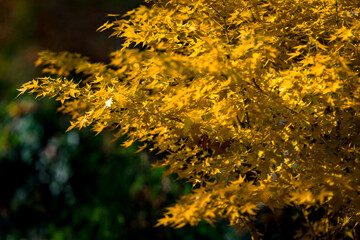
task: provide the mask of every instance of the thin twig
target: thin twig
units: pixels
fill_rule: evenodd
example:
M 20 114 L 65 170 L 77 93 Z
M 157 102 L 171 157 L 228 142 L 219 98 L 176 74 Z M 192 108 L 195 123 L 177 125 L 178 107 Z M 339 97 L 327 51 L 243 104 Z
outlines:
M 229 43 L 230 45 L 230 38 L 228 32 L 228 27 L 226 21 L 226 19 L 211 3 L 209 4 L 212 9 L 216 12 L 223 21 L 224 26 L 221 25 L 224 29 L 226 36 L 228 45 Z M 225 3 L 223 0 L 223 5 L 225 5 Z M 215 19 L 214 21 L 219 24 Z

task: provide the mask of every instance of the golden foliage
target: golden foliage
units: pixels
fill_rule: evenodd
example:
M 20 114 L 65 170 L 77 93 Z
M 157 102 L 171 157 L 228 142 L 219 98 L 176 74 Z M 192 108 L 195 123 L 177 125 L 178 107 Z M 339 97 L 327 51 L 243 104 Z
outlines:
M 110 63 L 93 63 L 78 54 L 42 52 L 36 64 L 44 66 L 44 72 L 58 76 L 39 78 L 25 83 L 19 91 L 34 93 L 39 97 L 54 97 L 62 103 L 61 111 L 72 116 L 70 129 L 91 126 L 97 134 L 107 127 L 113 130 L 116 138 L 125 135 L 130 139 L 122 145 L 128 147 L 135 141 L 153 143 L 153 150 L 166 153 L 166 157 L 158 162 L 156 166 L 166 166 L 168 174 L 175 173 L 193 183 L 193 193 L 182 197 L 175 206 L 170 207 L 158 225 L 181 227 L 187 224 L 196 225 L 202 218 L 211 223 L 219 217 L 228 219 L 233 226 L 246 227 L 254 218 L 259 202 L 273 209 L 291 205 L 299 207 L 307 220 L 309 207 L 322 208 L 327 212 L 319 222 L 308 221 L 309 232 L 300 232 L 299 236 L 321 238 L 342 233 L 353 238 L 359 237 L 353 229 L 360 221 L 360 174 L 359 169 L 360 125 L 360 4 L 357 0 L 157 0 L 129 12 L 122 18 L 104 24 L 98 30 L 113 29 L 112 35 L 124 39 L 123 48 L 110 54 Z M 85 77 L 81 82 L 65 79 L 73 73 L 80 74 Z M 131 49 L 131 44 L 144 46 L 142 50 Z

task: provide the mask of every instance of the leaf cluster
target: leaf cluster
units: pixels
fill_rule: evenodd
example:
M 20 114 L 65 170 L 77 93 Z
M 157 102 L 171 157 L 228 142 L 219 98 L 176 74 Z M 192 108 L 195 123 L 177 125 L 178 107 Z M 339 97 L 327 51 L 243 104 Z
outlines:
M 136 141 L 153 144 L 150 150 L 167 153 L 156 165 L 168 168 L 167 174 L 175 173 L 193 184 L 193 193 L 182 197 L 175 206 L 170 207 L 158 225 L 181 227 L 187 224 L 196 225 L 203 219 L 211 223 L 219 217 L 228 219 L 231 225 L 250 228 L 255 238 L 260 237 L 252 224 L 260 202 L 272 209 L 291 205 L 301 209 L 306 219 L 310 213 L 309 208 L 322 208 L 326 211 L 319 221 L 307 221 L 308 232 L 299 232 L 298 236 L 318 238 L 336 237 L 341 234 L 351 237 L 359 236 L 354 229 L 360 221 L 359 155 L 360 55 L 360 3 L 355 0 L 175 0 L 167 1 L 159 0 L 137 8 L 101 26 L 98 30 L 113 29 L 112 35 L 124 39 L 123 48 L 110 54 L 110 63 L 93 63 L 78 54 L 42 52 L 37 64 L 45 66 L 44 71 L 59 76 L 35 79 L 23 85 L 20 91 L 51 97 L 62 102 L 61 111 L 72 116 L 70 129 L 91 126 L 97 134 L 105 128 L 113 130 L 116 139 L 126 134 L 128 140 L 122 144 L 127 147 Z M 83 74 L 84 79 L 80 82 L 64 79 L 73 73 Z M 141 50 L 132 48 L 133 44 L 142 46 Z

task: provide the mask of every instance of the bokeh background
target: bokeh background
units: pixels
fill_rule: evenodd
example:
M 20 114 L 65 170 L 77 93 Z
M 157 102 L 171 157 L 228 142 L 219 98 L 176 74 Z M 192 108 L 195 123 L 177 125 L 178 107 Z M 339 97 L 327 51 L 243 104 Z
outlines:
M 141 4 L 139 0 L 0 0 L 0 240 L 35 239 L 77 239 L 187 239 L 251 239 L 249 233 L 229 227 L 225 221 L 221 221 L 213 227 L 203 222 L 196 227 L 187 226 L 180 229 L 174 229 L 154 226 L 167 207 L 174 203 L 178 197 L 191 191 L 191 186 L 183 181 L 175 181 L 176 176 L 162 177 L 163 169 L 150 167 L 158 158 L 145 151 L 135 155 L 137 145 L 124 149 L 120 147 L 121 140 L 113 143 L 111 133 L 105 132 L 96 136 L 88 130 L 65 132 L 69 125 L 67 117 L 56 113 L 57 103 L 48 99 L 34 101 L 34 96 L 23 95 L 17 98 L 17 87 L 35 77 L 42 76 L 41 70 L 34 67 L 38 52 L 43 50 L 76 52 L 89 57 L 94 61 L 108 61 L 108 54 L 121 46 L 121 40 L 107 37 L 111 32 L 100 33 L 95 30 L 107 20 L 107 13 L 123 13 Z M 257 225 L 265 235 L 265 239 L 290 239 L 290 235 L 300 224 L 292 220 L 291 216 L 298 214 L 295 209 L 280 209 L 276 215 L 264 208 L 258 216 Z

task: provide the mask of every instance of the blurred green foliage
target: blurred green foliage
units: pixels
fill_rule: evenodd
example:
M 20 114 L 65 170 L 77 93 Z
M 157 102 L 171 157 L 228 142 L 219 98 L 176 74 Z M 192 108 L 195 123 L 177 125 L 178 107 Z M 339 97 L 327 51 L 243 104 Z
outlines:
M 177 183 L 169 177 L 162 178 L 163 168 L 151 168 L 154 157 L 145 152 L 135 155 L 136 146 L 126 149 L 118 147 L 118 143 L 111 143 L 111 136 L 107 133 L 94 137 L 92 133 L 86 130 L 79 133 L 75 131 L 65 132 L 67 119 L 54 115 L 55 105 L 48 101 L 35 104 L 30 99 L 16 102 L 0 102 L 0 185 L 2 190 L 0 202 L 0 239 L 131 239 L 146 239 L 151 236 L 157 239 L 213 239 L 222 238 L 230 230 L 221 225 L 214 228 L 204 223 L 197 227 L 187 227 L 182 229 L 160 228 L 153 227 L 165 207 L 181 194 L 186 192 L 189 187 L 186 183 Z

